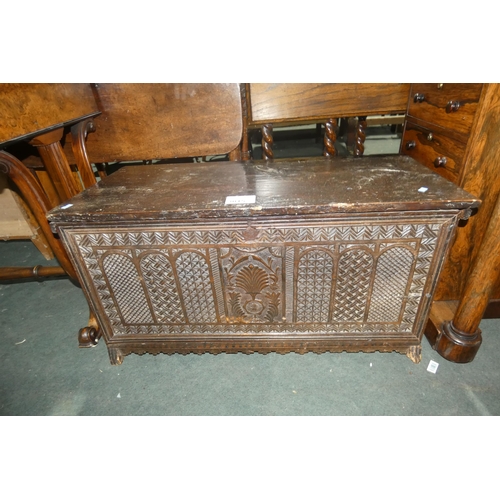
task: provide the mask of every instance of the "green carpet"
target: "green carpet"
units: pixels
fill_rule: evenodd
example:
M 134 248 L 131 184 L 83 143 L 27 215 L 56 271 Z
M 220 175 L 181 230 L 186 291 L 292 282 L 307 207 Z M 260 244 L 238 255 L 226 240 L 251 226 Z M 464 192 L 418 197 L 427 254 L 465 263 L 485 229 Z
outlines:
M 0 415 L 270 415 L 327 415 L 332 416 L 395 415 L 500 415 L 500 366 L 497 355 L 500 351 L 500 320 L 482 320 L 483 343 L 474 361 L 468 364 L 455 364 L 442 359 L 423 338 L 423 361 L 416 365 L 403 355 L 396 353 L 267 354 L 169 355 L 128 355 L 121 366 L 111 366 L 103 340 L 91 350 L 77 347 L 77 331 L 87 323 L 88 309 L 82 291 L 66 279 L 54 279 L 41 282 L 31 281 L 0 284 L 0 329 L 2 336 L 0 355 Z M 24 265 L 47 264 L 30 242 L 0 242 L 0 265 Z M 430 360 L 440 363 L 436 374 L 426 371 Z

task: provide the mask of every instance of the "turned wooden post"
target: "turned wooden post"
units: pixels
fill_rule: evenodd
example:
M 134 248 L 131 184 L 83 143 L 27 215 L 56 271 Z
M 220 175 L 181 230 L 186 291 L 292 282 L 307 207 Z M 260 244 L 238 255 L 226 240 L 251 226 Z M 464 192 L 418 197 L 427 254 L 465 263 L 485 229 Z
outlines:
M 335 130 L 336 126 L 336 119 L 330 119 L 325 123 L 325 127 L 324 146 L 323 155 L 329 157 L 336 156 L 335 144 L 336 136 Z
M 356 129 L 355 141 L 353 155 L 357 157 L 363 156 L 365 148 L 364 145 L 366 139 L 367 117 L 365 116 L 360 116 L 358 119 L 358 123 Z
M 481 333 L 479 326 L 493 291 L 495 284 L 500 276 L 500 195 L 496 203 L 480 248 L 471 266 L 459 304 L 452 321 L 443 324 L 443 330 L 436 342 L 435 349 L 445 358 L 453 362 L 465 363 L 473 360 L 482 342 Z
M 64 201 L 78 194 L 83 188 L 77 185 L 76 181 L 60 142 L 63 136 L 63 127 L 37 136 L 30 141 L 33 146 L 37 147 L 43 162 L 61 200 Z
M 274 156 L 272 148 L 273 146 L 273 124 L 266 124 L 261 127 L 262 133 L 262 139 L 261 143 L 262 147 L 262 159 L 267 160 L 273 160 Z
M 96 184 L 97 181 L 92 168 L 85 145 L 88 133 L 95 131 L 95 126 L 92 119 L 87 119 L 76 124 L 71 127 L 72 143 L 72 148 L 83 185 L 83 187 L 88 188 Z

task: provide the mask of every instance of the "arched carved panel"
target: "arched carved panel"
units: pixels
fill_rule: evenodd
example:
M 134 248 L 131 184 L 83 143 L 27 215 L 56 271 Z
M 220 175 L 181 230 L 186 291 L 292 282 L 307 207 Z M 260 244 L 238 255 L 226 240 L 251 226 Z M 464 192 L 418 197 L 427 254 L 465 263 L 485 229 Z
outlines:
M 324 323 L 328 322 L 329 310 L 331 295 L 333 271 L 334 266 L 333 259 L 324 249 L 314 249 L 303 254 L 298 263 L 296 311 L 296 317 L 298 322 L 315 322 Z
M 368 318 L 368 322 L 399 322 L 403 305 L 405 304 L 405 294 L 413 264 L 414 256 L 410 250 L 403 247 L 396 246 L 390 248 L 382 253 L 377 260 L 376 273 Z
M 176 269 L 184 301 L 185 310 L 190 323 L 213 323 L 217 322 L 217 317 L 208 264 L 204 256 L 197 252 L 190 251 L 183 252 L 176 258 Z
M 107 253 L 102 260 L 102 266 L 118 306 L 120 313 L 123 318 L 124 323 L 133 324 L 149 323 L 153 322 L 148 303 L 138 275 L 137 269 L 130 257 L 120 253 Z
M 371 253 L 366 250 L 359 248 L 346 251 L 342 254 L 339 260 L 337 275 L 337 280 L 334 303 L 334 309 L 332 315 L 332 321 L 347 322 L 356 322 L 363 321 L 365 317 L 371 277 L 373 270 L 373 257 Z

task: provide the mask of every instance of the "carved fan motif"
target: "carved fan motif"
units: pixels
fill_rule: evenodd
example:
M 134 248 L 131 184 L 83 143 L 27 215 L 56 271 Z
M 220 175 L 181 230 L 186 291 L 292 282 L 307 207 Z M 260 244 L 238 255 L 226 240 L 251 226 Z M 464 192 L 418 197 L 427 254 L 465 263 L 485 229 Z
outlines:
M 242 246 L 225 251 L 221 256 L 226 289 L 226 306 L 229 314 L 228 321 L 242 323 L 248 322 L 255 323 L 273 322 L 282 317 L 281 278 L 280 270 L 283 264 L 283 253 L 281 248 L 267 247 L 256 249 Z
M 251 264 L 248 266 L 243 268 L 238 274 L 235 281 L 236 285 L 244 290 L 247 294 L 251 295 L 254 301 L 256 296 L 257 295 L 262 292 L 265 288 L 269 286 L 269 277 L 267 273 L 260 268 Z

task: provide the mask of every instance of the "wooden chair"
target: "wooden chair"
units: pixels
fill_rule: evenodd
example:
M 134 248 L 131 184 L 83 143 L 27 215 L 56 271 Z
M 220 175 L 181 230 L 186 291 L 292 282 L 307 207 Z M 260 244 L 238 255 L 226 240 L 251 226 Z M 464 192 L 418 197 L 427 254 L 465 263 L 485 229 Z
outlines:
M 325 123 L 325 130 L 323 156 L 332 156 L 336 155 L 335 146 L 337 122 L 338 118 L 354 117 L 358 119 L 356 126 L 354 145 L 354 156 L 363 155 L 368 115 L 405 114 L 410 86 L 406 84 L 277 84 L 249 83 L 241 85 L 243 106 L 244 126 L 242 144 L 242 159 L 249 159 L 250 153 L 248 131 L 253 128 L 260 128 L 262 132 L 262 153 L 264 159 L 273 159 L 273 127 L 277 125 L 282 126 Z
M 238 148 L 242 132 L 240 95 L 238 84 L 91 84 L 97 104 L 102 114 L 94 120 L 95 132 L 88 136 L 86 144 L 88 159 L 91 163 L 100 164 L 121 161 L 144 161 L 217 155 L 231 153 L 233 160 Z

